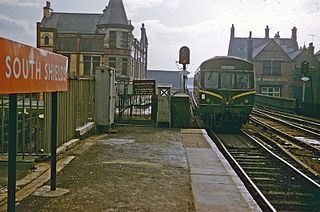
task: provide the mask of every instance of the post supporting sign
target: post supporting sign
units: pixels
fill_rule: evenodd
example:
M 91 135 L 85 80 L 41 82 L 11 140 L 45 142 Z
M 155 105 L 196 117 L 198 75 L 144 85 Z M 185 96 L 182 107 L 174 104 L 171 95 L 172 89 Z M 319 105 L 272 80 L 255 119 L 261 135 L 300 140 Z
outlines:
M 183 66 L 183 91 L 185 94 L 186 90 L 186 82 L 187 76 L 186 65 L 189 64 L 190 64 L 190 49 L 186 46 L 184 46 L 180 48 L 179 53 L 179 64 L 182 64 Z
M 0 37 L 0 94 L 9 94 L 9 124 L 8 169 L 8 192 L 7 211 L 15 211 L 16 176 L 16 154 L 17 132 L 17 94 L 22 93 L 54 92 L 53 95 L 53 107 L 52 120 L 57 120 L 57 115 L 56 94 L 60 91 L 67 91 L 67 87 L 68 61 L 67 57 L 50 52 L 41 49 L 35 48 L 19 43 Z M 51 167 L 56 166 L 56 148 L 57 131 L 52 129 L 51 143 L 53 143 L 51 151 L 51 158 L 52 156 Z M 55 190 L 56 178 L 56 167 L 51 170 L 52 185 L 51 183 L 51 190 Z

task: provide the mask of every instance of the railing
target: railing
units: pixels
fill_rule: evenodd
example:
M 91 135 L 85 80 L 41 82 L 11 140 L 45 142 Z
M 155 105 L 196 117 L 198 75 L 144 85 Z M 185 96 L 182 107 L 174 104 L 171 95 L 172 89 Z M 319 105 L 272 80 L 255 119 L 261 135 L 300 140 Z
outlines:
M 290 98 L 276 97 L 259 94 L 256 94 L 255 101 L 255 105 L 260 107 L 278 110 L 280 111 L 292 113 L 296 113 L 297 111 L 296 99 Z

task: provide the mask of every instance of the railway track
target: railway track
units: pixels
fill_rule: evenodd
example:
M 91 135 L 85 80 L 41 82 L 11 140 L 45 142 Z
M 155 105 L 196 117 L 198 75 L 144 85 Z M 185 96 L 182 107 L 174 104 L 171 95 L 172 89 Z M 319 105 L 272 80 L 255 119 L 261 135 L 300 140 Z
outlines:
M 288 140 L 294 144 L 302 147 L 311 151 L 316 155 L 319 155 L 320 149 L 320 134 L 314 131 L 309 130 L 303 127 L 297 125 L 264 113 L 260 112 L 254 112 L 250 117 L 251 122 L 277 134 Z
M 291 123 L 287 123 L 284 119 L 280 119 L 265 113 L 261 112 L 254 112 L 254 114 L 250 117 L 250 121 L 260 129 L 255 129 L 259 138 L 265 141 L 270 145 L 274 145 L 279 148 L 299 164 L 298 167 L 302 166 L 306 169 L 312 174 L 308 175 L 319 182 L 320 170 L 320 138 L 319 134 L 294 125 Z
M 293 114 L 286 113 L 278 111 L 275 111 L 258 108 L 254 108 L 253 113 L 258 112 L 268 114 L 290 122 L 300 126 L 312 130 L 310 131 L 320 132 L 320 120 L 312 118 L 305 117 Z
M 238 174 L 243 180 L 254 197 L 260 206 L 265 211 L 317 211 L 320 207 L 320 185 L 309 177 L 304 174 L 293 166 L 269 150 L 272 146 L 268 148 L 263 145 L 263 141 L 244 132 L 240 135 L 226 135 L 209 132 L 212 138 L 229 161 L 234 167 Z
M 298 136 L 300 131 L 304 134 L 302 135 L 307 135 L 312 139 L 318 140 L 320 141 L 320 123 L 316 120 L 307 119 L 303 119 L 302 117 L 291 116 L 288 114 L 284 115 L 283 113 L 280 113 L 263 110 L 259 110 L 255 109 L 251 114 L 255 117 L 260 117 L 266 119 L 284 126 L 295 131 L 294 134 L 298 134 Z M 316 146 L 318 146 L 320 151 L 320 143 Z

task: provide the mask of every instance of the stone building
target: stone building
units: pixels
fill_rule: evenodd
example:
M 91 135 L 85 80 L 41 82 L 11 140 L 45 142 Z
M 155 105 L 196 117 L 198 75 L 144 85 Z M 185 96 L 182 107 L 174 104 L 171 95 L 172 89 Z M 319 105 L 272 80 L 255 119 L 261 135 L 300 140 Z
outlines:
M 107 5 L 101 14 L 81 13 L 66 13 L 54 12 L 49 1 L 46 2 L 46 6 L 43 9 L 43 17 L 41 21 L 37 23 L 37 47 L 65 55 L 69 58 L 69 77 L 89 77 L 94 75 L 95 66 L 106 65 L 116 69 L 116 75 L 117 79 L 124 77 L 134 79 L 141 79 L 145 78 L 147 69 L 148 41 L 144 24 L 142 24 L 141 31 L 141 38 L 137 39 L 133 35 L 134 28 L 129 20 L 128 20 L 122 0 L 110 0 L 108 6 Z
M 311 42 L 308 47 L 299 48 L 297 41 L 297 27 L 292 28 L 291 38 L 281 38 L 278 31 L 273 38 L 269 36 L 269 27 L 266 25 L 265 32 L 265 36 L 261 38 L 253 38 L 251 31 L 248 37 L 235 37 L 235 28 L 232 24 L 228 54 L 230 56 L 234 56 L 253 61 L 256 72 L 256 88 L 258 93 L 275 96 L 295 98 L 299 100 L 301 99 L 302 87 L 301 76 L 302 78 L 301 67 L 301 61 L 310 61 L 310 77 L 316 85 L 316 78 L 312 76 L 317 74 L 318 66 L 314 52 L 314 47 Z M 312 83 L 308 83 L 307 88 L 309 89 L 308 94 L 313 95 L 305 99 L 311 102 L 313 97 L 314 101 L 317 91 L 316 86 L 312 87 Z

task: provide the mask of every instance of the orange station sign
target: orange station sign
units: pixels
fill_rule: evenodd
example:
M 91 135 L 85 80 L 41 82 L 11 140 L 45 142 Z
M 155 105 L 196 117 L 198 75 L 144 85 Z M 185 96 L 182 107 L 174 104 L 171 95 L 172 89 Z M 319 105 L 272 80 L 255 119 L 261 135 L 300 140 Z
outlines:
M 67 91 L 68 71 L 68 58 L 64 56 L 26 45 L 0 37 L 0 94 L 30 93 L 45 92 Z

